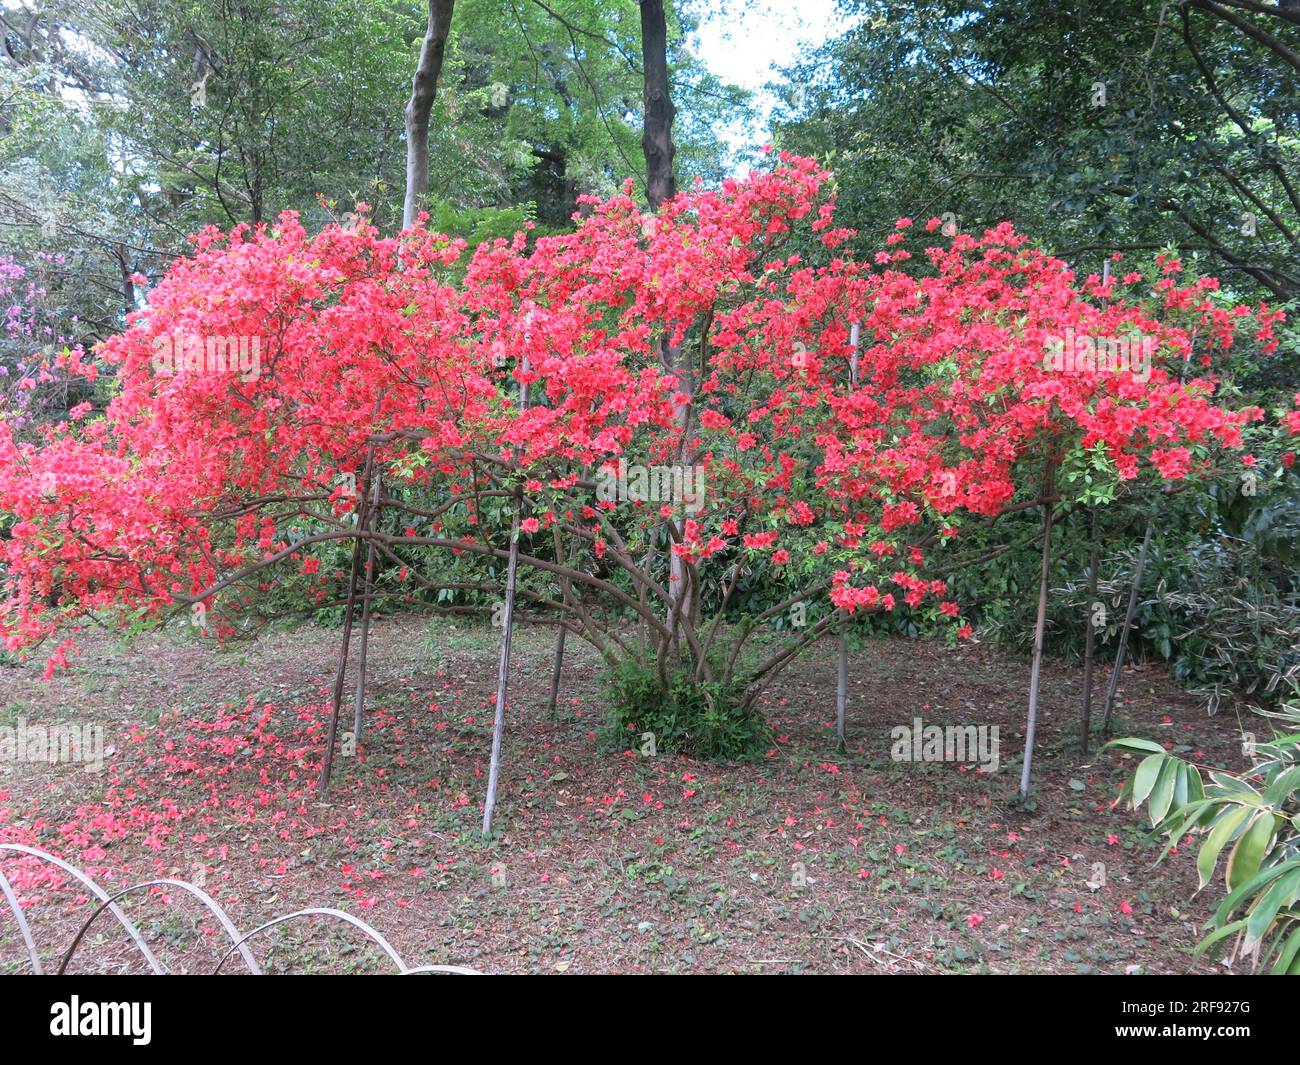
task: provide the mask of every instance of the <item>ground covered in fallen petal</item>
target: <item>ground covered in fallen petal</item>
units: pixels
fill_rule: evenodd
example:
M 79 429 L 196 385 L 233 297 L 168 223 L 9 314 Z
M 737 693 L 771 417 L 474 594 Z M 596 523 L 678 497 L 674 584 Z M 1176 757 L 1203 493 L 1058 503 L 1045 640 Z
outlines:
M 329 906 L 360 917 L 389 939 L 408 964 L 460 964 L 491 972 L 1198 972 L 1212 965 L 1191 955 L 1209 903 L 1191 898 L 1197 877 L 1186 847 L 1157 867 L 1142 822 L 1110 803 L 1132 762 L 1110 751 L 1081 764 L 1077 741 L 1082 669 L 1050 662 L 1045 671 L 1033 809 L 1014 802 L 1025 711 L 1028 662 L 984 646 L 877 640 L 852 657 L 847 751 L 834 746 L 835 647 L 828 641 L 777 680 L 762 700 L 777 740 L 761 764 L 715 765 L 668 754 L 602 752 L 596 735 L 603 718 L 599 656 L 571 640 L 558 708 L 547 713 L 554 630 L 526 629 L 517 635 L 496 838 L 480 837 L 495 684 L 496 634 L 487 628 L 407 617 L 379 619 L 372 637 L 371 699 L 361 743 L 341 749 L 329 791 L 318 789 L 337 630 L 305 627 L 223 647 L 161 632 L 120 641 L 87 634 L 68 672 L 43 682 L 41 664 L 0 666 L 0 726 L 69 725 L 102 727 L 104 767 L 0 761 L 0 841 L 42 848 L 84 870 L 110 892 L 150 879 L 177 878 L 204 886 L 242 931 L 299 908 Z M 1124 672 L 1119 733 L 1151 737 L 1206 764 L 1242 768 L 1236 720 L 1209 716 L 1157 668 L 1136 666 Z M 175 972 L 211 971 L 229 944 L 213 917 L 184 893 L 162 885 L 121 901 L 160 959 Z M 268 972 L 379 972 L 393 967 L 355 928 L 311 917 L 275 927 L 250 942 Z M 94 908 L 87 890 L 66 873 L 27 857 L 0 857 L 49 968 Z M 1003 765 L 991 775 L 970 764 L 893 762 L 891 729 L 919 717 L 927 724 L 998 725 Z M 145 971 L 140 955 L 113 921 L 101 916 L 77 951 L 72 972 Z M 0 972 L 24 972 L 29 961 L 12 915 L 0 910 Z

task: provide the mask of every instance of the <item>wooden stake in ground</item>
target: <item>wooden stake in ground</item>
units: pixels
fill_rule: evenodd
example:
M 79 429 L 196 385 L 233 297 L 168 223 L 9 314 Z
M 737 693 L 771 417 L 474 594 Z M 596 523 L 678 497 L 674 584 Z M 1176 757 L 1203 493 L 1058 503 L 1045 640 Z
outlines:
M 1097 535 L 1097 511 L 1094 506 L 1091 510 L 1091 519 L 1089 536 L 1090 544 L 1088 586 L 1086 606 L 1087 618 L 1087 629 L 1085 641 L 1085 660 L 1084 691 L 1081 733 L 1081 750 L 1083 759 L 1087 758 L 1090 744 L 1091 714 L 1097 621 L 1094 613 L 1096 605 L 1099 557 L 1099 543 Z
M 328 789 L 330 781 L 346 673 L 355 608 L 361 556 L 361 539 L 359 535 L 354 541 L 354 547 L 350 570 L 342 636 L 332 696 L 326 747 L 317 792 L 323 795 Z M 358 507 L 357 522 L 358 535 L 365 530 L 368 521 L 369 485 L 373 468 L 373 448 L 367 455 Z
M 840 636 L 837 660 L 837 705 L 836 726 L 837 746 L 841 749 L 845 748 L 846 740 L 845 734 L 847 694 L 848 654 L 846 635 L 842 632 Z
M 490 834 L 499 778 L 501 751 L 505 721 L 505 708 L 510 662 L 514 604 L 517 579 L 522 491 L 517 488 L 515 493 L 502 621 L 503 630 L 499 660 L 498 677 L 489 772 L 482 830 L 485 836 Z M 530 392 L 526 383 L 520 382 L 520 412 L 527 411 Z M 526 353 L 521 363 L 523 372 L 528 373 L 529 361 Z M 529 341 L 530 331 L 525 330 L 525 346 Z
M 368 545 L 363 584 L 364 591 L 360 631 L 358 672 L 354 696 L 354 723 L 353 734 L 354 742 L 359 742 L 362 728 L 367 678 L 368 642 L 370 627 L 372 601 L 376 588 L 374 581 L 376 561 L 376 548 L 373 541 Z M 371 532 L 377 531 L 380 511 L 381 476 L 374 473 L 369 525 Z
M 1101 730 L 1104 735 L 1108 733 L 1113 707 L 1124 662 L 1126 658 L 1129 634 L 1134 622 L 1138 597 L 1154 528 L 1154 520 L 1149 518 L 1136 565 L 1123 625 L 1119 635 L 1118 649 L 1106 692 Z
M 839 639 L 837 670 L 837 699 L 836 726 L 837 746 L 842 750 L 846 744 L 847 675 L 848 669 L 848 650 L 845 633 L 841 631 Z M 856 321 L 851 324 L 850 343 L 852 351 L 850 365 L 850 386 L 856 388 L 857 383 L 858 355 L 860 332 L 860 325 Z
M 568 628 L 563 615 L 561 614 L 548 701 L 548 717 L 553 719 L 556 715 L 558 696 L 558 691 L 561 679 Z M 564 554 L 568 559 L 568 564 L 571 569 L 576 565 L 577 553 L 576 546 L 567 552 L 564 551 L 561 537 L 557 526 L 554 539 L 557 560 Z M 560 578 L 561 600 L 567 603 L 570 599 L 571 585 L 567 579 Z M 584 469 L 584 480 L 587 473 Z
M 1155 523 L 1155 513 L 1148 520 L 1135 570 L 1122 628 L 1120 633 L 1117 653 L 1107 688 L 1101 730 L 1104 736 L 1109 733 L 1111 717 L 1119 681 L 1127 651 L 1129 635 L 1134 622 L 1138 596 L 1144 572 Z M 1192 358 L 1192 349 L 1190 345 L 1184 355 L 1184 360 L 1180 373 L 1180 384 L 1185 383 Z
M 1048 458 L 1045 465 L 1041 498 L 1043 509 L 1043 540 L 1039 594 L 1032 662 L 1026 735 L 1020 789 L 1022 796 L 1028 796 L 1037 719 L 1038 701 L 1047 609 L 1052 527 L 1055 507 L 1055 460 Z

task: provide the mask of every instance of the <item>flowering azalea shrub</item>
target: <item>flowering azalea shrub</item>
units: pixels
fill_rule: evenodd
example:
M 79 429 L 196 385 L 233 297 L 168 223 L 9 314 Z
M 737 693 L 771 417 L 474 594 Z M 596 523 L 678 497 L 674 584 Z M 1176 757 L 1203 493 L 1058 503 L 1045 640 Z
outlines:
M 101 418 L 82 405 L 31 443 L 0 424 L 0 509 L 10 514 L 0 635 L 12 650 L 38 644 L 95 611 L 124 623 L 192 610 L 206 632 L 229 634 L 251 600 L 288 572 L 320 603 L 338 594 L 344 575 L 334 552 L 338 543 L 363 538 L 401 595 L 467 589 L 495 596 L 517 517 L 522 602 L 594 644 L 610 664 L 648 661 L 660 692 L 705 685 L 741 713 L 800 651 L 848 618 L 905 608 L 959 636 L 970 632 L 942 574 L 947 547 L 964 525 L 1037 504 L 1043 470 L 1082 457 L 1111 482 L 1176 481 L 1207 472 L 1260 412 L 1216 403 L 1215 359 L 1242 333 L 1269 349 L 1277 311 L 1222 306 L 1211 279 L 1184 279 L 1178 260 L 1160 259 L 1157 275 L 1080 280 L 1007 226 L 948 238 L 905 220 L 871 263 L 847 257 L 827 173 L 811 160 L 784 156 L 765 172 L 682 194 L 648 217 L 627 192 L 590 207 L 573 234 L 486 242 L 467 258 L 463 243 L 418 229 L 387 239 L 365 223 L 308 234 L 291 212 L 273 226 L 202 232 L 127 326 L 90 356 L 69 352 L 62 365 L 89 379 L 111 372 L 113 399 Z M 1142 373 L 1097 359 L 1047 357 L 1096 338 L 1142 354 Z M 762 608 L 740 609 L 734 590 L 759 575 L 783 592 Z M 437 557 L 482 559 L 478 580 L 439 571 Z M 376 499 L 383 520 L 358 523 L 362 500 Z M 753 640 L 780 621 L 782 639 Z M 820 247 L 813 262 L 790 249 Z
M 33 272 L 11 257 L 0 257 L 0 413 L 12 431 L 22 436 L 31 436 L 32 427 L 46 421 L 55 413 L 86 397 L 87 391 L 84 381 L 56 372 L 57 351 L 74 342 L 62 330 L 76 326 L 75 318 L 60 325 L 61 317 L 44 280 L 45 272 L 64 268 L 63 256 L 40 253 Z

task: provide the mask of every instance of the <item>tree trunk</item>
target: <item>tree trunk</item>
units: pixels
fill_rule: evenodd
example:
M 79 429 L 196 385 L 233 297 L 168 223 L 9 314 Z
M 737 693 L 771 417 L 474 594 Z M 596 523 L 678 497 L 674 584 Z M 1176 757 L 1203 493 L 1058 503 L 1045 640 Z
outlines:
M 644 121 L 642 142 L 646 165 L 646 193 L 649 206 L 655 212 L 677 192 L 673 164 L 675 153 L 672 131 L 676 111 L 671 98 L 667 56 L 667 27 L 663 0 L 640 0 L 640 11 L 644 81 L 643 91 Z M 692 624 L 695 607 L 689 597 L 688 576 L 680 558 L 673 551 L 669 543 L 669 627 L 675 641 L 678 604 L 685 624 Z M 679 390 L 689 396 L 693 390 L 689 364 L 679 347 L 661 347 L 661 359 L 665 370 L 679 376 Z M 678 462 L 684 466 L 689 459 L 687 443 L 690 415 L 689 402 L 676 409 L 675 416 L 683 434 Z
M 407 154 L 406 186 L 403 213 L 403 228 L 411 227 L 425 202 L 429 183 L 428 150 L 429 120 L 442 67 L 453 14 L 454 0 L 428 0 L 428 21 L 412 86 L 412 93 L 405 110 L 405 127 Z
M 561 679 L 567 634 L 567 625 L 562 619 L 559 628 L 555 650 L 554 662 L 548 702 L 548 717 L 554 718 L 557 712 L 558 692 Z
M 318 784 L 318 793 L 323 795 L 328 789 L 331 776 L 351 638 L 355 611 L 355 603 L 361 556 L 361 539 L 359 535 L 355 540 L 350 569 L 347 600 L 335 681 L 332 693 L 331 710 L 323 762 Z M 369 485 L 373 467 L 373 450 L 367 456 L 360 499 L 358 503 L 357 533 L 363 532 L 368 521 Z
M 667 58 L 667 30 L 663 0 L 640 0 L 640 12 L 644 74 L 644 123 L 642 143 L 647 167 L 646 188 L 649 205 L 655 211 L 676 192 L 673 162 L 675 151 L 672 130 L 676 110 L 671 99 Z

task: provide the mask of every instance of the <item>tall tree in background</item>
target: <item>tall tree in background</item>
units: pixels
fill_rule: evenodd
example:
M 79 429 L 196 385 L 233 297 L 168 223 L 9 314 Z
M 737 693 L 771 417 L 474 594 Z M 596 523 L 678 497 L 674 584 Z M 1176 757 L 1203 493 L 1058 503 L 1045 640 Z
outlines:
M 407 153 L 405 194 L 403 209 L 403 229 L 413 225 L 428 193 L 429 181 L 428 141 L 429 121 L 444 61 L 454 7 L 454 0 L 428 0 L 428 21 L 412 86 L 412 92 L 405 111 L 405 128 Z
M 640 4 L 644 77 L 644 124 L 642 142 L 646 165 L 646 195 L 651 208 L 657 211 L 661 204 L 675 195 L 676 185 L 673 164 L 675 153 L 672 130 L 676 109 L 671 98 L 667 54 L 667 28 L 663 0 L 641 0 Z
M 0 22 L 0 252 L 12 255 L 32 271 L 51 254 L 46 289 L 66 333 L 89 345 L 115 331 L 138 299 L 133 276 L 158 277 L 170 260 L 188 251 L 187 236 L 206 225 L 271 220 L 291 208 L 317 226 L 364 199 L 385 210 L 385 189 L 400 188 L 402 145 L 392 126 L 409 90 L 398 70 L 409 70 L 416 21 L 384 0 L 241 0 L 237 3 L 150 2 L 129 5 L 63 0 L 28 0 Z M 385 223 L 396 222 L 395 210 L 387 206 Z M 467 196 L 477 195 L 477 183 L 468 180 Z
M 1070 260 L 1097 271 L 1106 252 L 1154 250 L 1171 243 L 1212 260 L 1210 268 L 1234 287 L 1280 300 L 1300 295 L 1300 14 L 1293 3 L 1133 0 L 1098 0 L 1066 6 L 1041 0 L 943 0 L 927 5 L 902 5 L 881 0 L 846 0 L 855 24 L 793 71 L 792 116 L 780 129 L 781 146 L 831 156 L 842 181 L 842 201 L 869 246 L 882 239 L 898 216 L 946 215 L 967 231 L 1008 219 Z
M 566 229 L 581 194 L 611 195 L 626 176 L 644 174 L 639 8 L 633 0 L 534 0 L 503 5 L 496 0 L 462 0 L 454 5 L 440 0 L 393 5 L 389 0 L 246 0 L 220 5 L 188 0 L 153 0 L 121 7 L 92 0 L 25 0 L 0 14 L 0 249 L 25 261 L 50 238 L 38 238 L 41 198 L 57 200 L 62 250 L 87 253 L 73 271 L 108 297 L 82 314 L 105 334 L 133 296 L 120 281 L 135 272 L 156 278 L 166 260 L 186 251 L 185 236 L 207 225 L 275 219 L 285 208 L 300 211 L 309 225 L 321 225 L 366 200 L 381 228 L 397 228 L 403 218 L 406 146 L 415 161 L 428 160 L 426 204 L 438 228 L 473 240 L 504 234 L 531 216 L 550 230 Z M 721 84 L 686 48 L 692 18 L 664 8 L 674 89 L 689 94 L 690 106 L 677 120 L 677 166 L 713 181 L 725 175 L 727 151 L 717 132 L 746 104 L 742 91 Z M 393 119 L 411 101 L 416 139 L 427 129 L 427 152 L 394 134 Z M 417 86 L 404 71 L 421 69 Z
M 646 164 L 646 194 L 650 208 L 656 212 L 677 192 L 673 163 L 675 152 L 672 129 L 676 111 L 671 98 L 667 53 L 667 27 L 662 0 L 640 0 L 644 84 L 643 150 Z M 693 391 L 689 364 L 680 346 L 661 336 L 658 340 L 661 363 L 666 370 L 679 376 L 678 394 L 686 399 L 676 405 L 674 414 L 682 435 L 678 457 L 679 465 L 685 466 L 690 458 L 688 437 L 691 409 L 689 398 Z M 678 521 L 666 544 L 669 554 L 669 591 L 668 626 L 675 633 L 679 615 L 690 617 L 694 604 L 687 583 L 685 566 L 672 548 L 674 540 L 680 541 L 682 523 Z

